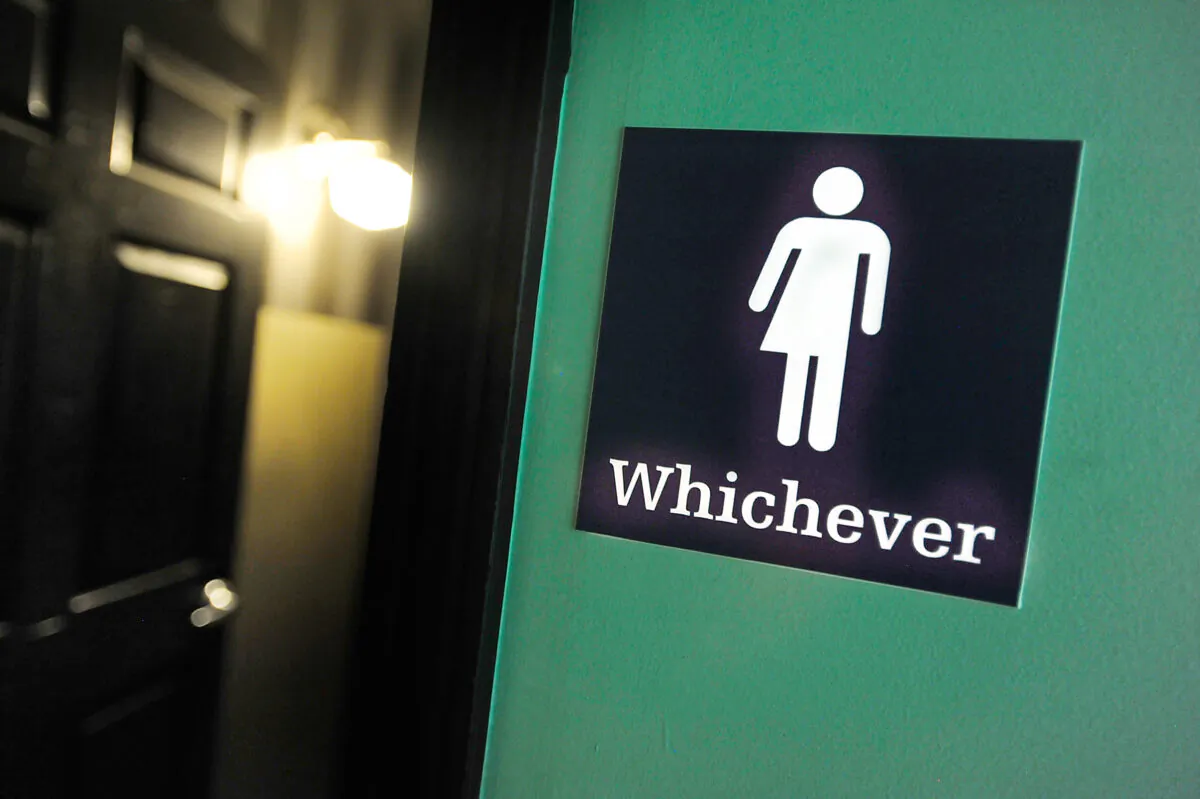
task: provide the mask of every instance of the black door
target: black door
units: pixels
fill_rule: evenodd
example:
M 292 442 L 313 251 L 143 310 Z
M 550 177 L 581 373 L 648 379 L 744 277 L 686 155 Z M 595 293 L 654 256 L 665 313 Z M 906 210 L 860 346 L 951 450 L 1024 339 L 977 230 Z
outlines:
M 0 796 L 202 796 L 207 788 L 223 620 L 237 599 L 219 579 L 229 575 L 255 309 L 259 299 L 263 227 L 239 202 L 242 165 L 278 102 L 265 67 L 226 33 L 208 4 L 184 0 L 0 0 Z

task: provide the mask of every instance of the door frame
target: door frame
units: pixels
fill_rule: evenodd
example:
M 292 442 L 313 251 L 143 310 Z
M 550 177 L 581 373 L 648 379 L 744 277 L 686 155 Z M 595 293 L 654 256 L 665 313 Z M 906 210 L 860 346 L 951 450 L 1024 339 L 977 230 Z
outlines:
M 505 7 L 476 0 L 434 0 L 414 163 L 414 202 L 405 240 L 392 335 L 373 510 L 358 610 L 359 626 L 351 658 L 340 783 L 346 796 L 367 797 L 390 795 L 475 797 L 481 788 L 543 252 L 560 115 L 571 50 L 573 0 L 534 0 Z

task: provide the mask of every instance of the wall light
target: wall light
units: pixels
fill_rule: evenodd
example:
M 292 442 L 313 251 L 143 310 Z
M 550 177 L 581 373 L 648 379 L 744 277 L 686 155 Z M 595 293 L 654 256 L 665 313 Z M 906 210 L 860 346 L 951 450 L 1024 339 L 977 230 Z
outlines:
M 408 220 L 412 187 L 412 176 L 396 163 L 385 158 L 386 146 L 379 142 L 337 139 L 328 133 L 321 133 L 311 142 L 279 151 L 255 156 L 247 163 L 243 194 L 247 204 L 267 217 L 282 236 L 293 240 L 307 235 L 316 221 L 327 191 L 331 208 L 339 217 L 365 230 L 376 231 L 402 227 Z
M 328 180 L 330 205 L 338 216 L 364 229 L 373 231 L 397 228 L 407 223 L 409 213 L 413 178 L 396 163 L 380 158 L 370 158 L 346 162 L 330 173 Z

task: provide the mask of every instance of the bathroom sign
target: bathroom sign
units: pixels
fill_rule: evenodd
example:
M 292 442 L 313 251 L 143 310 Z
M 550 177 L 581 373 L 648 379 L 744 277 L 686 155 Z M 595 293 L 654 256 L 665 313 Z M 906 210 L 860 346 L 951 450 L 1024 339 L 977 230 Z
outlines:
M 626 129 L 622 151 L 577 521 L 580 530 L 1016 606 L 1020 594 L 1081 151 L 1079 142 L 651 129 Z

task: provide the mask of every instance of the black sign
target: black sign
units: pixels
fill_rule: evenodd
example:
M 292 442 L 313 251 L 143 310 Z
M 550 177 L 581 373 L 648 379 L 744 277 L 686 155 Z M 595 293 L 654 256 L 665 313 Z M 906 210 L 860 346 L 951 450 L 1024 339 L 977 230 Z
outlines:
M 581 530 L 1012 605 L 1019 599 L 1081 149 L 1079 142 L 640 129 L 625 131 L 577 522 Z

